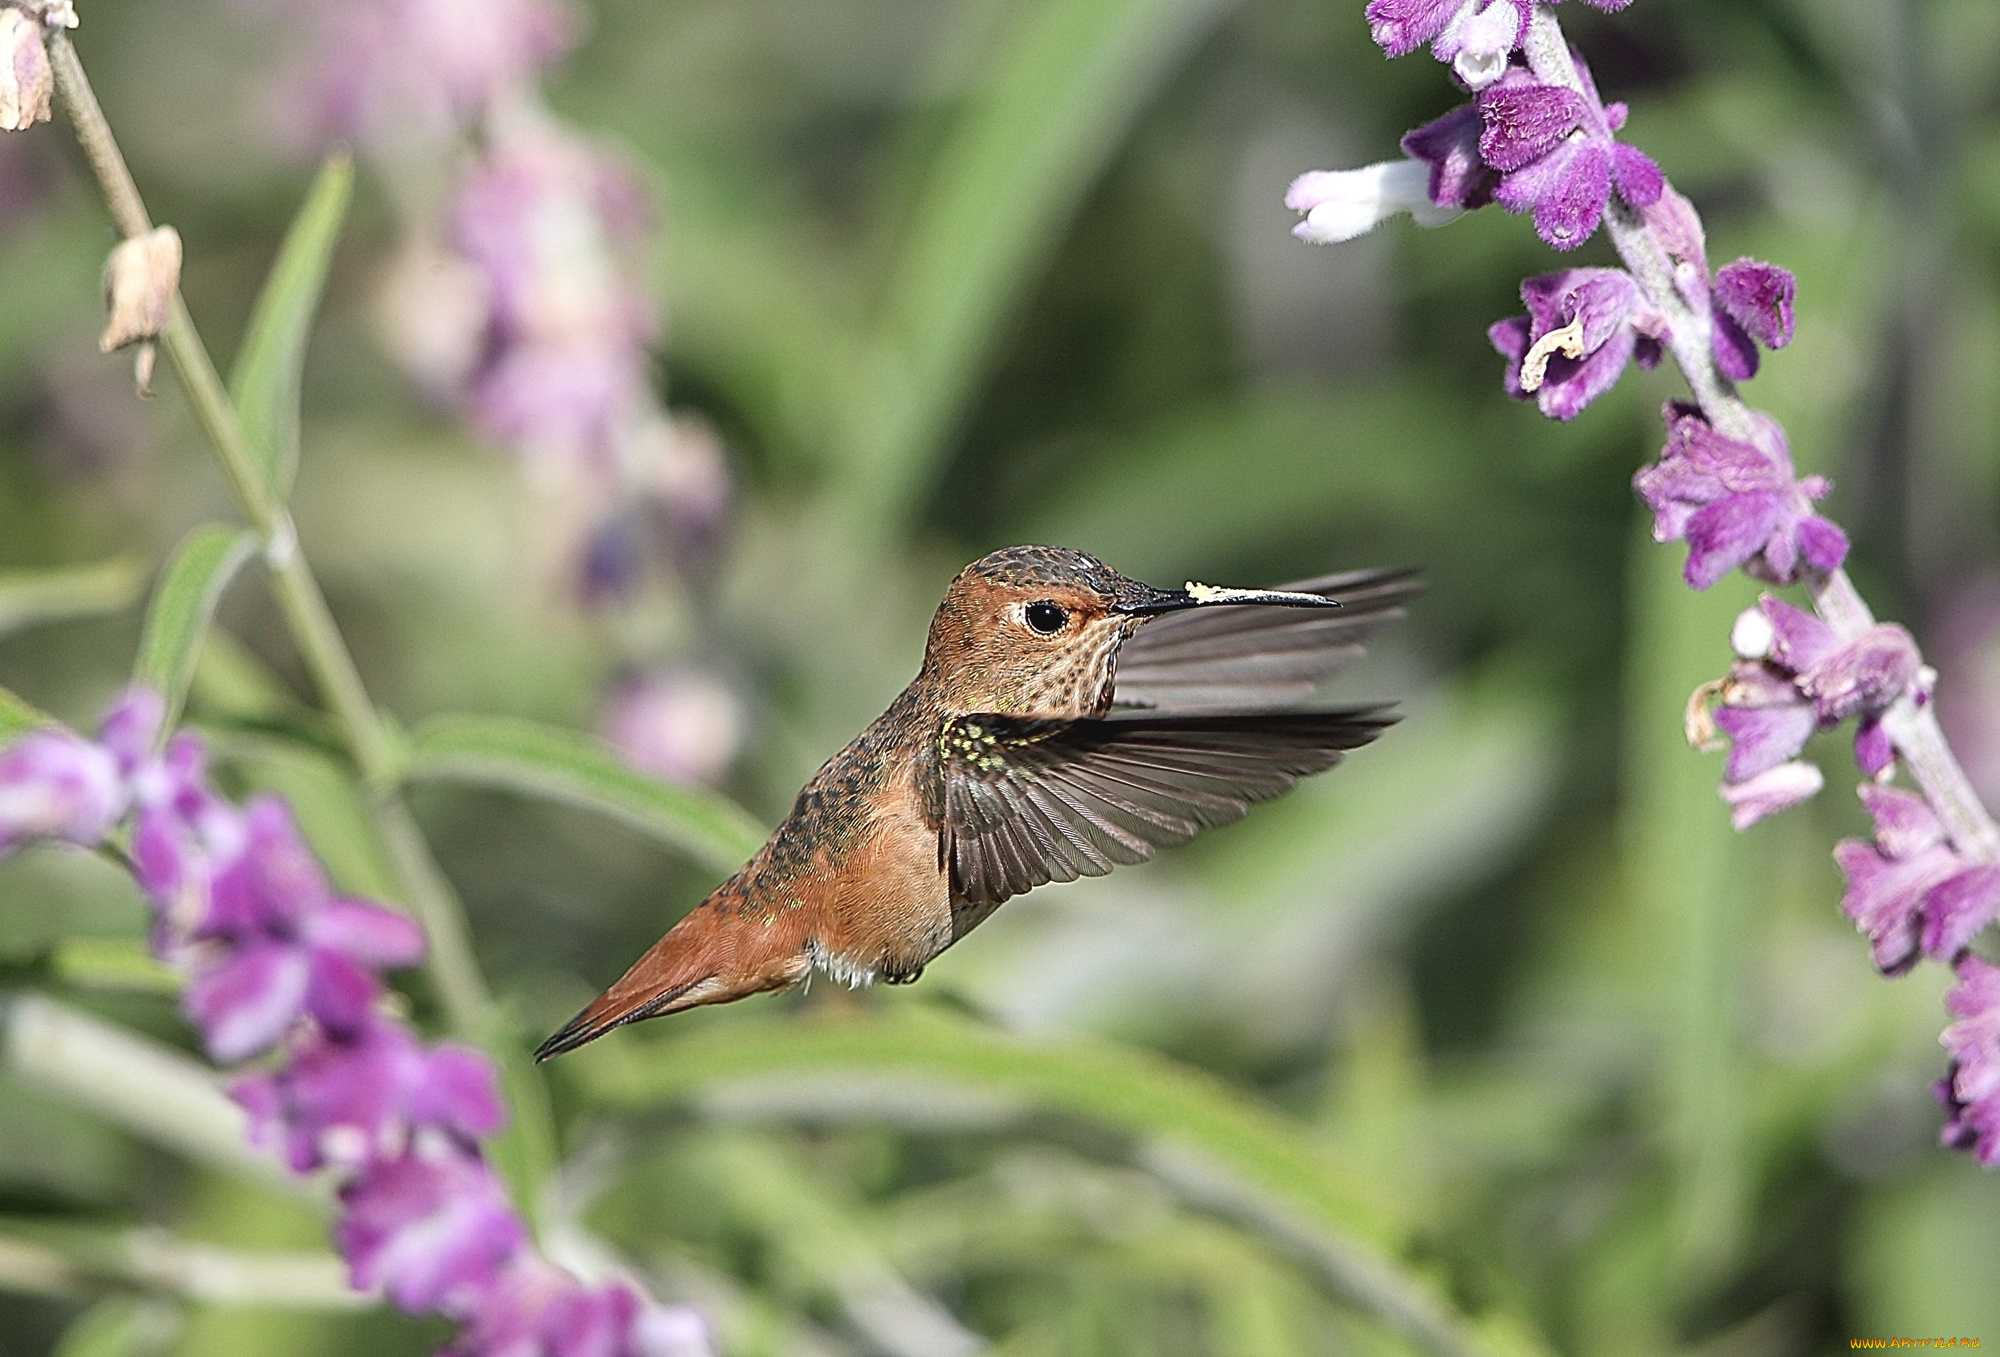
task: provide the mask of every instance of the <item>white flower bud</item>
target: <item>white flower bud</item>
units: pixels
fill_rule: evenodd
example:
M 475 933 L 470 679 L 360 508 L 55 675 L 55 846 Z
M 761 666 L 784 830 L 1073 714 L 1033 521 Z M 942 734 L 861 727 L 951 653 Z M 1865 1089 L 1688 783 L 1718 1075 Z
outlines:
M 1346 171 L 1315 171 L 1302 175 L 1292 183 L 1285 200 L 1288 207 L 1306 213 L 1306 219 L 1294 228 L 1295 235 L 1312 243 L 1334 243 L 1359 237 L 1393 214 L 1407 211 L 1420 226 L 1437 226 L 1461 216 L 1461 209 L 1432 203 L 1428 193 L 1430 166 L 1419 160 L 1403 159 Z
M 52 72 L 40 25 L 18 8 L 0 8 L 0 131 L 19 131 L 51 118 Z
M 1743 611 L 1734 622 L 1730 635 L 1731 648 L 1739 658 L 1746 660 L 1759 660 L 1769 656 L 1775 640 L 1774 628 L 1760 607 L 1753 606 Z
M 1519 32 L 1520 11 L 1511 0 L 1492 0 L 1481 9 L 1466 7 L 1455 16 L 1440 39 L 1440 46 L 1453 51 L 1451 59 L 1454 71 L 1475 92 L 1486 88 L 1498 81 L 1505 72 Z

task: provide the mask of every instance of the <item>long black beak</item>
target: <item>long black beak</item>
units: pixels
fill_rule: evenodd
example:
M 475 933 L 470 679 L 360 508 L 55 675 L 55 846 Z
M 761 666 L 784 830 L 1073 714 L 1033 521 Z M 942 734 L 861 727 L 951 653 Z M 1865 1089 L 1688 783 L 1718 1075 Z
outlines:
M 1265 605 L 1295 607 L 1340 607 L 1339 601 L 1322 595 L 1279 590 L 1234 589 L 1206 585 L 1190 581 L 1181 590 L 1148 589 L 1148 596 L 1136 602 L 1115 604 L 1111 611 L 1137 615 L 1153 615 L 1203 606 L 1224 605 Z

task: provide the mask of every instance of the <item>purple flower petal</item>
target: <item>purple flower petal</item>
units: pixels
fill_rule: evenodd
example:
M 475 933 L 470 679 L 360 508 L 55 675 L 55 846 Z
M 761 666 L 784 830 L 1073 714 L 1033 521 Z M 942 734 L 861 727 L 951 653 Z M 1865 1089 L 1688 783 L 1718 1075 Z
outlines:
M 1874 824 L 1877 842 L 1888 856 L 1900 858 L 1910 856 L 1942 843 L 1945 837 L 1943 828 L 1925 797 L 1912 792 L 1889 786 L 1865 785 L 1857 791 Z
M 1769 769 L 1741 782 L 1726 782 L 1718 789 L 1722 799 L 1731 806 L 1732 825 L 1740 832 L 1761 820 L 1815 795 L 1823 786 L 1823 776 L 1815 765 L 1803 762 L 1788 762 Z
M 1665 188 L 1665 179 L 1657 164 L 1643 152 L 1628 144 L 1620 142 L 1612 145 L 1610 172 L 1613 183 L 1622 197 L 1634 207 L 1645 208 L 1657 203 Z M 1617 125 L 1622 125 L 1622 116 Z
M 1829 572 L 1840 567 L 1846 556 L 1849 544 L 1845 532 L 1829 520 L 1817 515 L 1809 515 L 1799 521 L 1796 533 L 1802 555 L 1808 564 L 1818 571 Z
M 302 934 L 311 943 L 337 951 L 358 963 L 375 969 L 402 968 L 421 961 L 426 946 L 421 928 L 406 915 L 359 900 L 335 899 L 306 920 Z
M 1371 0 L 1364 11 L 1374 40 L 1391 58 L 1403 56 L 1436 38 L 1461 9 L 1471 8 L 1467 0 Z
M 1405 135 L 1400 145 L 1406 154 L 1429 165 L 1428 195 L 1435 205 L 1472 210 L 1491 202 L 1499 177 L 1481 158 L 1478 146 L 1482 123 L 1477 106 L 1469 102 Z
M 447 1127 L 469 1138 L 495 1134 L 505 1122 L 506 1109 L 500 1095 L 497 1075 L 489 1058 L 470 1047 L 447 1043 L 432 1049 L 421 1078 L 410 1092 L 410 1117 L 419 1123 Z
M 1729 496 L 1696 512 L 1687 522 L 1684 535 L 1690 550 L 1684 572 L 1687 583 L 1695 589 L 1708 589 L 1730 571 L 1742 565 L 1763 549 L 1785 520 L 1785 499 L 1776 492 L 1762 491 Z
M 1488 330 L 1489 343 L 1507 359 L 1503 379 L 1506 394 L 1515 399 L 1526 399 L 1530 394 L 1521 387 L 1519 378 L 1522 361 L 1531 345 L 1532 323 L 1527 316 L 1514 316 L 1495 323 Z
M 1953 1061 L 1953 1070 L 1938 1090 L 1951 1115 L 1940 1136 L 1946 1147 L 1974 1150 L 1984 1167 L 2000 1167 L 2000 968 L 1969 952 L 1958 958 L 1954 965 L 1960 982 L 1947 994 L 1947 1008 L 1960 1020 L 1945 1029 L 1940 1039 Z
M 464 1309 L 493 1282 L 502 1265 L 526 1245 L 526 1234 L 495 1174 L 483 1160 L 463 1150 L 449 1149 L 433 1154 L 414 1153 L 369 1168 L 340 1192 L 345 1211 L 334 1231 L 337 1245 L 349 1262 L 352 1282 L 358 1290 L 383 1289 L 395 1305 L 407 1312 Z
M 1725 313 L 1718 312 L 1713 315 L 1711 334 L 1711 350 L 1719 369 L 1733 381 L 1747 381 L 1756 375 L 1760 361 L 1756 346 L 1747 333 Z
M 1586 110 L 1583 96 L 1566 87 L 1533 83 L 1519 83 L 1509 80 L 1481 93 L 1476 103 L 1483 128 L 1479 140 L 1480 157 L 1493 169 L 1506 173 L 1520 170 L 1545 156 L 1582 123 Z
M 182 1009 L 203 1034 L 206 1051 L 217 1063 L 231 1064 L 268 1049 L 280 1040 L 303 1009 L 311 968 L 304 950 L 285 943 L 259 941 L 193 974 L 182 997 Z
M 328 948 L 307 946 L 303 950 L 309 964 L 309 979 L 305 1005 L 314 1018 L 333 1035 L 346 1035 L 357 1031 L 367 1024 L 382 990 L 382 984 L 374 974 L 341 953 Z
M 1722 706 L 1713 714 L 1717 725 L 1732 738 L 1732 745 L 1724 770 L 1728 783 L 1741 783 L 1796 757 L 1819 724 L 1812 706 L 1801 701 L 1789 705 L 1756 707 Z
M 1837 652 L 1840 643 L 1831 628 L 1815 614 L 1769 595 L 1764 595 L 1757 605 L 1771 627 L 1770 657 L 1782 666 L 1795 672 L 1805 671 L 1825 662 Z
M 1923 950 L 1934 959 L 1949 960 L 1965 949 L 1973 937 L 2000 913 L 2000 866 L 1977 865 L 1960 872 L 1932 888 L 1925 896 L 1923 907 Z
M 104 749 L 62 731 L 40 730 L 27 734 L 0 753 L 0 856 L 33 838 L 56 838 L 87 846 L 98 842 L 126 810 L 127 792 L 115 758 Z
M 1794 332 L 1795 277 L 1786 269 L 1745 257 L 1734 261 L 1718 272 L 1713 288 L 1716 305 L 1760 345 L 1775 350 L 1787 346 Z
M 1876 710 L 1888 705 L 1915 681 L 1921 663 L 1910 632 L 1895 624 L 1879 624 L 1799 674 L 1800 689 L 1817 703 L 1821 719 L 1830 725 L 1865 710 Z
M 1895 756 L 1894 746 L 1878 716 L 1866 715 L 1857 725 L 1854 748 L 1857 765 L 1864 775 L 1872 780 L 1880 778 L 1893 764 Z
M 150 758 L 165 715 L 165 703 L 159 692 L 145 685 L 133 685 L 124 692 L 107 713 L 99 728 L 98 741 L 117 761 L 121 774 L 129 777 Z

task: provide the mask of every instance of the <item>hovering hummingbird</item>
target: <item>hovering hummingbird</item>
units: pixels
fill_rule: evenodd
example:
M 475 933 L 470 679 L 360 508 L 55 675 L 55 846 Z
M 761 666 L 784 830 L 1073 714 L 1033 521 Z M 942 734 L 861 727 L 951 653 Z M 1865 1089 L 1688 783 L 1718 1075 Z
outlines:
M 639 959 L 621 979 L 539 1047 L 538 1060 L 572 1050 L 626 1023 L 800 984 L 815 967 L 848 984 L 905 983 L 1009 898 L 1043 884 L 1105 874 L 1244 815 L 1249 803 L 1277 797 L 1392 724 L 1383 706 L 1297 711 L 1319 678 L 1360 653 L 1359 640 L 1396 617 L 1418 586 L 1410 570 L 1321 576 L 1283 589 L 1155 588 L 1125 577 L 1083 551 L 1025 545 L 987 554 L 955 577 L 932 621 L 920 674 L 876 720 L 816 773 L 764 847 Z

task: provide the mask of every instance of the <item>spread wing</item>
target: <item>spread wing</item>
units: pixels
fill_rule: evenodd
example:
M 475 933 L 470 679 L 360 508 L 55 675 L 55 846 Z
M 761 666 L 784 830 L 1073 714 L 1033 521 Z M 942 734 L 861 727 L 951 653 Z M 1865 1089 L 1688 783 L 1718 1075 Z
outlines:
M 1283 795 L 1302 777 L 1334 766 L 1344 751 L 1367 743 L 1394 720 L 1381 706 L 1319 712 L 1122 718 L 1062 722 L 979 715 L 954 719 L 944 728 L 942 857 L 949 862 L 956 899 L 991 906 L 1044 883 L 1107 874 L 1114 865 L 1144 862 L 1160 847 L 1183 843 L 1202 829 L 1239 819 L 1251 803 Z
M 1298 705 L 1310 696 L 1317 681 L 1362 653 L 1361 641 L 1403 615 L 1402 603 L 1423 589 L 1413 570 L 1368 570 L 1331 575 L 1280 586 L 1289 591 L 1314 593 L 1339 599 L 1344 606 L 1336 610 L 1249 605 L 1204 607 L 1163 615 L 1147 622 L 1120 648 L 1113 697 L 1114 710 L 1145 709 L 1167 712 L 1274 711 Z

